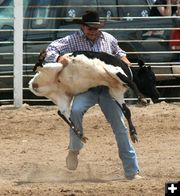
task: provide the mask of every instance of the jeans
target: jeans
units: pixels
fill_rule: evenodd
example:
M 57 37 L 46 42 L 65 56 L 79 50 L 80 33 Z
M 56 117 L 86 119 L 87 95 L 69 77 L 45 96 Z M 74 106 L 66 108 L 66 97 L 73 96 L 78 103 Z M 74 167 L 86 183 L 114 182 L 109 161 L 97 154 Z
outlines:
M 122 161 L 125 174 L 125 176 L 130 176 L 134 175 L 138 173 L 139 169 L 136 152 L 135 151 L 128 137 L 128 131 L 124 123 L 124 116 L 121 110 L 117 104 L 112 98 L 109 94 L 108 89 L 107 87 L 102 86 L 100 87 L 93 88 L 86 92 L 78 95 L 74 98 L 74 101 L 72 105 L 71 118 L 71 119 L 76 127 L 78 129 L 83 132 L 82 121 L 84 113 L 91 107 L 95 105 L 95 104 L 99 104 L 99 105 L 107 120 L 110 123 L 114 133 L 116 140 L 118 148 L 119 156 Z M 80 140 L 70 128 L 70 135 L 69 150 L 78 151 L 83 147 L 83 143 Z

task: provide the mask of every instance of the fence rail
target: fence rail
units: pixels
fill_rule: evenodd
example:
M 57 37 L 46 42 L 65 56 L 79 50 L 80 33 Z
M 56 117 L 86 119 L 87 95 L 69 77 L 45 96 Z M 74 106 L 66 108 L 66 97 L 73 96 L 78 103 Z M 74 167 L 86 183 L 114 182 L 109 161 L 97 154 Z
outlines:
M 73 19 L 77 19 L 81 18 L 77 16 L 72 18 L 68 16 L 64 17 L 36 16 L 23 16 L 23 9 L 22 0 L 14 0 L 14 6 L 0 6 L 0 10 L 7 9 L 15 14 L 11 17 L 6 16 L 4 17 L 0 16 L 0 59 L 4 59 L 4 61 L 0 61 L 0 103 L 12 103 L 19 108 L 23 102 L 38 102 L 43 101 L 48 102 L 48 99 L 23 98 L 23 93 L 29 92 L 27 85 L 23 87 L 23 81 L 28 81 L 33 75 L 32 71 L 33 63 L 26 62 L 29 57 L 35 58 L 40 52 L 36 50 L 29 49 L 27 45 L 32 45 L 35 49 L 38 44 L 46 47 L 53 40 L 29 40 L 23 39 L 23 35 L 30 33 L 52 33 L 56 32 L 60 35 L 64 33 L 71 33 L 80 29 L 77 28 L 70 29 L 68 28 L 49 28 L 48 26 L 45 28 L 40 26 L 33 29 L 33 25 L 23 27 L 23 22 L 29 21 L 33 22 L 34 21 L 70 21 Z M 155 46 L 154 49 L 150 51 L 141 50 L 135 51 L 127 51 L 127 55 L 150 55 L 148 54 L 157 55 L 171 55 L 169 54 L 179 55 L 179 59 L 171 62 L 162 60 L 162 62 L 156 61 L 149 61 L 148 64 L 154 69 L 165 70 L 180 69 L 180 48 L 173 50 L 169 49 L 157 51 Z M 40 6 L 32 5 L 25 9 L 33 10 L 34 9 L 41 9 L 74 8 L 72 9 L 78 8 L 82 9 L 87 8 L 105 8 L 109 9 L 114 8 L 148 8 L 156 6 L 154 5 L 114 5 L 111 4 L 107 5 L 38 5 Z M 146 27 L 145 25 L 142 27 L 131 27 L 127 26 L 123 28 L 118 26 L 115 28 L 110 27 L 101 29 L 110 33 L 117 32 L 122 32 L 126 33 L 126 31 L 132 32 L 153 31 L 169 31 L 176 30 L 180 31 L 180 25 L 175 27 L 164 26 L 154 27 Z M 117 37 L 119 43 L 123 44 L 132 43 L 139 43 L 143 44 L 152 43 L 156 44 L 159 43 L 163 43 L 167 44 L 180 42 L 180 38 L 173 39 L 171 38 L 166 39 L 157 36 L 151 39 L 145 39 L 140 37 L 137 39 L 121 39 L 121 37 Z M 109 21 L 127 21 L 140 20 L 145 21 L 160 19 L 162 22 L 167 19 L 175 19 L 180 21 L 180 16 L 154 17 L 140 16 L 111 16 Z M 180 91 L 180 84 L 175 84 L 167 85 L 162 82 L 157 85 L 157 89 L 168 89 Z M 156 73 L 156 76 L 162 78 L 171 77 L 174 79 L 180 79 L 180 70 L 179 73 L 169 73 L 165 72 L 161 73 Z M 160 100 L 180 100 L 179 96 L 164 97 L 166 96 L 160 98 Z M 1 35 L 3 36 L 6 34 L 12 35 L 12 39 L 6 40 L 2 40 Z M 10 99 L 5 96 L 6 92 L 11 93 L 13 90 L 13 97 Z M 126 100 L 136 100 L 136 98 L 126 98 Z M 12 85 L 6 85 L 10 79 Z M 106 17 L 101 16 L 101 19 L 108 19 Z M 2 28 L 1 24 L 5 24 L 8 23 Z M 137 63 L 133 63 L 134 66 L 137 66 Z M 12 45 L 11 49 L 7 48 Z M 12 57 L 13 61 L 9 62 Z

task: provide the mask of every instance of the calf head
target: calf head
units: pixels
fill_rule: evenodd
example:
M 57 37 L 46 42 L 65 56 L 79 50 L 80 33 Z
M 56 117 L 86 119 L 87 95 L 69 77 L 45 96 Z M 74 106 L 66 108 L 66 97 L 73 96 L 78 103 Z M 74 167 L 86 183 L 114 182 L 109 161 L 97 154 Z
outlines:
M 152 71 L 150 66 L 145 66 L 143 61 L 140 60 L 138 63 L 139 64 L 139 68 L 135 68 L 135 70 L 133 72 L 134 77 L 134 81 L 136 84 L 141 93 L 146 96 L 151 98 L 154 103 L 158 102 L 159 94 L 159 93 L 156 87 L 156 78 L 154 72 Z
M 62 64 L 58 63 L 50 63 L 45 65 L 43 66 L 45 67 L 37 67 L 37 72 L 35 76 L 30 80 L 29 85 L 30 90 L 36 95 L 39 96 L 44 96 L 49 97 L 49 96 L 52 92 L 56 90 L 57 82 L 57 78 L 59 74 L 59 73 L 62 69 Z

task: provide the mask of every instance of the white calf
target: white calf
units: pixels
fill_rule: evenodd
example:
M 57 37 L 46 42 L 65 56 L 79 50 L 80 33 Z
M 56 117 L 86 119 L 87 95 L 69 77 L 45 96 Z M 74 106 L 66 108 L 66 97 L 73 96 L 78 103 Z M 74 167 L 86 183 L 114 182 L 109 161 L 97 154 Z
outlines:
M 29 85 L 30 89 L 35 95 L 40 96 L 44 96 L 52 100 L 58 107 L 59 113 L 68 124 L 72 127 L 74 127 L 70 119 L 71 101 L 72 103 L 73 96 L 86 91 L 90 88 L 102 85 L 109 87 L 109 92 L 112 97 L 118 102 L 121 107 L 124 102 L 124 93 L 127 89 L 127 85 L 115 74 L 119 73 L 127 77 L 121 67 L 113 67 L 115 66 L 105 64 L 104 62 L 96 58 L 95 59 L 91 59 L 82 54 L 81 55 L 73 56 L 70 54 L 65 54 L 68 59 L 68 65 L 64 65 L 60 63 L 49 63 L 42 66 L 44 67 L 37 67 L 37 72 L 35 76 L 30 80 Z
M 63 115 L 69 120 L 70 114 L 70 104 L 74 95 L 87 91 L 89 88 L 94 87 L 101 85 L 108 86 L 110 94 L 121 104 L 123 103 L 123 95 L 127 88 L 125 84 L 119 79 L 116 73 L 120 72 L 125 75 L 124 71 L 119 67 L 115 67 L 111 65 L 108 65 L 98 59 L 90 59 L 83 55 L 79 55 L 75 57 L 67 55 L 68 57 L 68 65 L 64 66 L 60 63 L 50 63 L 46 64 L 42 67 L 37 68 L 38 73 L 34 77 L 29 83 L 30 90 L 37 96 L 44 96 L 52 100 L 56 104 Z

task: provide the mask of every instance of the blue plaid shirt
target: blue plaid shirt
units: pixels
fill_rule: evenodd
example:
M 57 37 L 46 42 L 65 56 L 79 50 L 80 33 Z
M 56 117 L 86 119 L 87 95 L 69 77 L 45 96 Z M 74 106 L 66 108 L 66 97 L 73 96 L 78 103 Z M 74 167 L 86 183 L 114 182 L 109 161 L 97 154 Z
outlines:
M 87 51 L 102 52 L 106 52 L 115 55 L 119 56 L 120 58 L 127 55 L 126 54 L 118 45 L 118 41 L 110 34 L 106 32 L 101 32 L 100 30 L 100 35 L 97 40 L 93 42 L 86 37 L 84 33 L 81 30 L 65 37 L 54 41 L 48 46 L 46 52 L 47 50 L 46 62 L 57 62 L 59 56 L 61 56 L 65 54 L 66 53 L 70 53 L 76 51 Z

